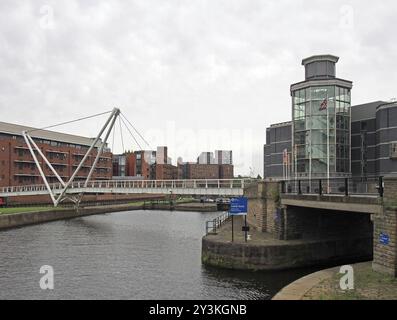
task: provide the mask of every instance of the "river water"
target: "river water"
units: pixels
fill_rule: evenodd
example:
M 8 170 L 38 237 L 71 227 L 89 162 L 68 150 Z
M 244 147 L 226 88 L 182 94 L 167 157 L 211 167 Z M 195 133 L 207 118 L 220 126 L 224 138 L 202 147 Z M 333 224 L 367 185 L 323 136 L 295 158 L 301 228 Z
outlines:
M 0 299 L 167 299 L 269 299 L 286 284 L 308 273 L 313 270 L 299 270 L 284 272 L 255 273 L 223 270 L 201 266 L 201 239 L 205 231 L 205 221 L 215 218 L 220 213 L 205 213 L 154 211 L 132 211 L 92 216 L 64 221 L 60 221 L 0 232 Z M 39 283 L 42 276 L 39 272 L 43 265 L 53 266 L 55 290 L 41 290 Z

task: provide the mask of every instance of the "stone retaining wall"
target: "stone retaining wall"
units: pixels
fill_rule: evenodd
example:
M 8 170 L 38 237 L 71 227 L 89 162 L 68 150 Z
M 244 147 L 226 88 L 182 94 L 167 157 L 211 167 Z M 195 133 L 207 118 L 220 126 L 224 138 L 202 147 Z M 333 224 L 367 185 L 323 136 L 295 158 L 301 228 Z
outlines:
M 366 261 L 371 260 L 372 255 L 371 244 L 371 239 L 366 238 L 344 239 L 335 239 L 293 242 L 280 245 L 255 245 L 236 243 L 227 243 L 214 240 L 204 237 L 202 241 L 202 262 L 207 265 L 229 269 L 248 270 L 258 271 L 261 270 L 280 270 L 311 266 L 342 264 L 357 261 Z
M 92 208 L 80 209 L 78 213 L 74 209 L 56 210 L 24 213 L 4 215 L 0 215 L 0 230 L 8 229 L 30 225 L 60 220 L 70 219 L 92 215 L 123 211 L 138 210 L 142 209 L 142 207 L 134 206 L 135 207 L 127 206 L 118 206 L 116 207 L 106 207 Z

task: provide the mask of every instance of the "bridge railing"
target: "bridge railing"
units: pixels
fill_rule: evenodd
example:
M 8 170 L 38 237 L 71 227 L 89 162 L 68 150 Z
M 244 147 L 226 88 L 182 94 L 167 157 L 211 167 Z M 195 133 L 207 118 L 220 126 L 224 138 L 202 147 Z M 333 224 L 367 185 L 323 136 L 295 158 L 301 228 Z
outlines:
M 180 189 L 215 188 L 244 188 L 247 180 L 241 179 L 226 179 L 224 180 L 125 180 L 93 181 L 88 183 L 87 188 L 95 188 L 100 189 L 104 188 L 109 189 L 148 189 Z M 84 182 L 74 182 L 71 187 L 74 188 L 84 188 Z
M 96 189 L 167 189 L 171 190 L 175 189 L 242 189 L 249 184 L 253 180 L 245 179 L 198 179 L 196 180 L 120 180 L 92 181 L 88 183 L 87 188 Z M 9 193 L 27 193 L 42 192 L 47 190 L 45 185 L 28 185 L 22 186 L 4 187 L 0 188 L 0 193 L 6 194 Z M 84 188 L 85 182 L 83 181 L 72 182 L 70 189 L 80 189 Z M 63 190 L 63 186 L 59 183 L 50 184 L 51 189 L 57 191 Z
M 281 192 L 285 194 L 308 195 L 323 195 L 362 196 L 374 196 L 383 197 L 384 189 L 383 177 L 340 177 L 336 178 L 324 179 L 319 178 L 315 179 L 303 179 L 285 180 L 281 182 Z

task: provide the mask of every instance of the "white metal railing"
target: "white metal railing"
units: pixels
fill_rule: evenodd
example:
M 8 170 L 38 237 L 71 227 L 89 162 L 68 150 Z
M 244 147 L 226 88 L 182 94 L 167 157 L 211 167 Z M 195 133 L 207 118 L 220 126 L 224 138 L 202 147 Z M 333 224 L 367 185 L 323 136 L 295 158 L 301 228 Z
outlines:
M 232 189 L 242 189 L 252 180 L 244 179 L 217 179 L 213 180 L 205 179 L 200 179 L 198 180 L 120 180 L 94 181 L 89 182 L 86 189 L 165 189 Z M 20 186 L 4 187 L 0 188 L 0 194 L 17 193 L 21 194 L 47 191 L 46 185 L 32 185 Z M 49 185 L 53 191 L 63 191 L 63 186 L 59 183 L 54 183 Z M 70 187 L 72 189 L 83 189 L 85 182 L 73 182 Z

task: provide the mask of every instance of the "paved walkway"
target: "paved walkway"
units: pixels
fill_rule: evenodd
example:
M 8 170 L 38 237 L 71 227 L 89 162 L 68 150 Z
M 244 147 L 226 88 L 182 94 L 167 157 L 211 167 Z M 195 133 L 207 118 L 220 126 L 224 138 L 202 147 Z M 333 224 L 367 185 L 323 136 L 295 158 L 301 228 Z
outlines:
M 274 296 L 272 300 L 303 300 L 304 296 L 314 287 L 318 285 L 325 280 L 333 277 L 335 273 L 339 272 L 339 268 L 331 268 L 329 269 L 323 270 L 309 275 L 299 279 L 284 288 L 275 296 Z
M 339 283 L 342 276 L 339 272 L 341 267 L 332 268 L 314 273 L 300 279 L 292 283 L 280 291 L 272 300 L 397 300 L 397 278 L 381 274 L 373 271 L 371 262 L 352 264 L 354 272 L 354 290 L 342 290 Z
M 268 233 L 258 231 L 251 227 L 249 233 L 250 239 L 247 244 L 248 245 L 257 246 L 255 245 L 266 246 L 271 245 L 275 246 L 279 245 L 282 246 L 298 244 L 306 244 L 310 242 L 310 240 L 291 240 L 287 241 L 274 239 L 272 235 Z M 218 230 L 216 235 L 208 235 L 207 238 L 214 241 L 226 243 L 230 243 L 232 240 L 232 224 L 230 220 Z M 234 216 L 234 242 L 244 244 L 245 242 L 245 236 L 242 228 L 244 224 L 244 217 L 240 216 Z M 314 239 L 313 242 L 317 242 Z

